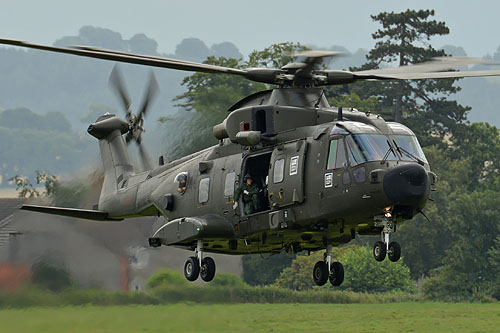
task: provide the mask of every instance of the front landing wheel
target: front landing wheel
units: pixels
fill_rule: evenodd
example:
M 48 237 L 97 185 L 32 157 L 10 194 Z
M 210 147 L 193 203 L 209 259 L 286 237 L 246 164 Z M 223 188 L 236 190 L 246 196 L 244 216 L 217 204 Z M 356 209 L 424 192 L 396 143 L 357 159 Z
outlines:
M 388 257 L 390 261 L 395 262 L 396 262 L 400 259 L 401 255 L 401 247 L 399 243 L 395 242 L 391 242 L 389 245 Z
M 200 267 L 198 259 L 192 256 L 187 259 L 187 260 L 184 266 L 184 274 L 187 280 L 191 281 L 195 281 L 198 277 L 200 272 Z
M 330 273 L 329 278 L 330 283 L 334 286 L 340 286 L 342 283 L 344 279 L 344 270 L 343 265 L 339 262 L 333 262 L 331 265 L 331 269 Z
M 318 261 L 315 265 L 313 271 L 313 279 L 316 285 L 321 286 L 322 286 L 327 282 L 329 275 L 327 264 L 323 261 Z

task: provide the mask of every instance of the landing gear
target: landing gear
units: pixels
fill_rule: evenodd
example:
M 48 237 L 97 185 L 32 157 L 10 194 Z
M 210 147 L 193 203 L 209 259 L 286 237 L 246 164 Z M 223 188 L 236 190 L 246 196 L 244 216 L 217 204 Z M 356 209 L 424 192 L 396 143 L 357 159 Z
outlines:
M 192 257 L 189 257 L 184 266 L 184 274 L 187 280 L 191 281 L 195 281 L 197 279 L 200 272 L 200 267 L 198 259 L 196 257 L 190 256 Z
M 315 283 L 319 286 L 323 285 L 329 280 L 333 286 L 340 286 L 344 279 L 344 272 L 343 265 L 339 262 L 332 262 L 332 246 L 328 244 L 327 250 L 324 261 L 318 261 L 315 265 L 313 271 L 313 279 Z
M 207 257 L 203 258 L 203 242 L 200 240 L 198 240 L 197 247 L 195 252 L 195 256 L 189 257 L 184 266 L 184 274 L 187 280 L 192 281 L 197 280 L 198 276 L 201 276 L 202 280 L 206 282 L 212 281 L 215 275 L 216 268 L 215 261 L 211 257 Z
M 389 245 L 388 254 L 389 261 L 396 262 L 400 259 L 401 253 L 401 247 L 399 243 L 395 242 L 391 242 Z
M 384 217 L 380 222 L 380 220 L 375 222 L 375 226 L 383 226 L 382 235 L 382 241 L 377 241 L 374 246 L 373 253 L 375 260 L 379 261 L 383 261 L 387 255 L 390 261 L 395 262 L 399 260 L 401 256 L 401 246 L 396 242 L 390 242 L 390 234 L 395 232 L 395 225 L 391 218 Z
M 331 268 L 329 278 L 330 283 L 334 286 L 340 286 L 342 283 L 344 279 L 344 270 L 343 265 L 339 262 L 333 262 L 331 266 Z
M 315 265 L 313 269 L 313 279 L 317 286 L 322 286 L 327 282 L 329 275 L 328 268 L 327 264 L 323 261 L 318 261 Z
M 215 263 L 215 261 L 210 257 L 205 257 L 207 258 L 203 258 L 200 268 L 200 277 L 201 277 L 203 281 L 208 282 L 212 281 L 215 275 L 216 268 Z
M 386 255 L 386 247 L 385 243 L 381 241 L 377 241 L 374 246 L 373 251 L 374 258 L 378 261 L 382 261 L 385 259 Z

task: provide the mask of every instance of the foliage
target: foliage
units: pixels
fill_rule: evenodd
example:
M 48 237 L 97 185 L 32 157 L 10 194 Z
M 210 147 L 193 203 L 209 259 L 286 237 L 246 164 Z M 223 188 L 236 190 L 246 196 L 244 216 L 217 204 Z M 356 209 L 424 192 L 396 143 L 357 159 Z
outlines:
M 296 255 L 290 255 L 285 252 L 280 252 L 282 253 L 271 255 L 246 255 L 242 257 L 243 274 L 243 278 L 245 282 L 251 285 L 268 285 L 273 284 L 284 268 L 288 267 L 292 262 Z
M 350 108 L 354 108 L 360 111 L 369 112 L 377 109 L 378 100 L 377 97 L 373 96 L 363 99 L 358 95 L 352 92 L 348 94 L 329 94 L 333 97 L 328 98 L 329 104 L 337 107 Z
M 37 287 L 43 289 L 51 291 L 56 292 L 66 289 L 72 286 L 73 284 L 71 277 L 67 270 L 49 261 L 44 260 L 40 260 L 33 264 L 32 269 L 33 274 L 32 279 L 33 284 Z
M 243 288 L 247 286 L 247 285 L 243 280 L 243 279 L 233 274 L 221 273 L 217 273 L 214 279 L 210 284 L 210 287 L 214 287 L 235 288 Z
M 36 172 L 36 184 L 44 184 L 45 190 L 42 194 L 37 190 L 28 178 L 17 175 L 8 180 L 15 183 L 16 187 L 16 191 L 19 191 L 18 196 L 21 198 L 31 198 L 38 197 L 42 195 L 46 195 L 48 196 L 54 194 L 57 186 L 58 186 L 58 181 L 56 176 L 42 172 L 38 170 Z
M 0 113 L 0 123 L 2 127 L 14 129 L 34 129 L 48 131 L 55 131 L 68 133 L 71 132 L 71 125 L 63 113 L 52 111 L 44 115 L 39 115 L 26 108 L 19 107 L 21 108 L 8 109 Z
M 121 292 L 93 289 L 82 289 L 68 288 L 55 292 L 49 290 L 45 288 L 29 288 L 31 289 L 22 290 L 12 293 L 0 292 L 0 309 L 13 308 L 22 308 L 46 306 L 55 307 L 77 306 L 86 305 L 97 305 L 101 306 L 118 305 L 145 304 L 159 304 L 156 299 L 144 293 L 134 292 Z
M 340 248 L 334 248 L 333 254 L 334 260 L 339 261 L 344 265 L 345 277 L 343 284 L 335 289 L 350 290 L 357 292 L 387 292 L 392 291 L 413 292 L 415 288 L 414 283 L 411 279 L 409 269 L 400 262 L 393 263 L 387 260 L 383 262 L 378 262 L 374 260 L 370 248 L 357 246 L 349 246 Z M 296 258 L 289 267 L 285 268 L 276 281 L 276 285 L 285 288 L 289 288 L 295 290 L 309 290 L 316 286 L 312 278 L 312 269 L 317 261 L 323 260 L 323 256 L 324 252 L 317 252 L 309 256 L 301 255 Z
M 447 230 L 453 238 L 445 252 L 443 260 L 444 265 L 437 270 L 436 275 L 424 283 L 424 292 L 427 297 L 434 299 L 449 299 L 454 300 L 475 299 L 488 295 L 496 294 L 492 287 L 498 283 L 497 265 L 499 249 L 497 240 L 500 235 L 500 212 L 498 208 L 500 204 L 500 192 L 488 190 L 483 192 L 459 193 L 450 204 L 450 210 L 455 213 L 447 218 Z
M 161 269 L 153 274 L 148 280 L 146 284 L 146 288 L 151 289 L 161 287 L 182 286 L 186 286 L 189 284 L 184 277 L 180 274 L 170 269 Z
M 388 292 L 392 291 L 411 292 L 415 292 L 415 283 L 411 279 L 409 269 L 401 261 L 395 262 L 391 262 L 387 259 L 382 262 L 375 261 L 371 249 L 367 247 L 353 247 L 350 251 L 346 251 L 341 258 L 346 276 L 344 282 L 340 287 L 342 289 L 351 290 L 357 292 Z

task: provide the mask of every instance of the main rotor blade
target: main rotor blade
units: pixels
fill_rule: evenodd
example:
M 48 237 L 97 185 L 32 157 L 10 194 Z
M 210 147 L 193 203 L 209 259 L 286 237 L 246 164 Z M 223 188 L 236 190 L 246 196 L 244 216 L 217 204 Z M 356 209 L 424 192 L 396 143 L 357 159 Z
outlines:
M 118 65 L 115 65 L 110 75 L 109 82 L 110 85 L 115 91 L 118 95 L 123 105 L 126 114 L 128 119 L 130 117 L 131 109 L 130 111 L 131 102 L 130 98 L 124 83 L 123 79 L 119 70 Z
M 437 57 L 430 61 L 411 65 L 395 67 L 353 72 L 358 75 L 384 75 L 408 73 L 422 73 L 441 72 L 448 71 L 453 69 L 470 65 L 484 64 L 487 65 L 494 65 L 498 64 L 487 60 L 479 58 L 467 57 Z
M 137 116 L 137 121 L 141 122 L 140 121 L 147 112 L 148 108 L 149 105 L 154 98 L 157 94 L 159 90 L 159 86 L 156 79 L 155 75 L 153 71 L 151 71 L 150 74 L 149 84 L 147 89 L 145 92 L 141 106 L 141 107 Z
M 405 73 L 389 75 L 368 75 L 365 77 L 362 75 L 358 76 L 355 72 L 355 76 L 357 80 L 408 80 L 431 79 L 460 78 L 475 77 L 500 76 L 500 70 L 483 70 L 481 71 L 463 71 L 447 72 L 425 73 Z
M 77 48 L 66 48 L 42 45 L 7 39 L 0 39 L 0 44 L 3 44 L 42 50 L 54 52 L 94 58 L 149 66 L 187 71 L 210 73 L 216 73 L 246 76 L 247 72 L 243 70 L 226 67 L 179 60 L 167 58 L 146 56 L 135 54 L 131 54 L 91 48 L 85 49 L 81 47 Z

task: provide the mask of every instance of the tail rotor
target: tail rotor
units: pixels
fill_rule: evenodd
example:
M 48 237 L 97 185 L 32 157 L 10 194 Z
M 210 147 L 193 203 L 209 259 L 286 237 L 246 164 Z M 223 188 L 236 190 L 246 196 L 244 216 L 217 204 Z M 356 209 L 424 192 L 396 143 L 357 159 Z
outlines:
M 144 118 L 146 115 L 152 102 L 156 96 L 159 90 L 159 87 L 153 71 L 150 74 L 148 86 L 146 90 L 138 113 L 134 114 L 131 109 L 131 100 L 126 88 L 120 71 L 117 64 L 115 65 L 112 71 L 109 79 L 109 83 L 121 102 L 125 113 L 125 117 L 129 124 L 129 130 L 124 138 L 129 145 L 134 140 L 138 146 L 140 158 L 144 169 L 147 170 L 152 170 L 152 165 L 151 160 L 142 143 L 142 133 L 145 132 L 144 123 Z

